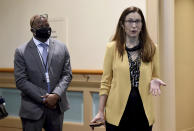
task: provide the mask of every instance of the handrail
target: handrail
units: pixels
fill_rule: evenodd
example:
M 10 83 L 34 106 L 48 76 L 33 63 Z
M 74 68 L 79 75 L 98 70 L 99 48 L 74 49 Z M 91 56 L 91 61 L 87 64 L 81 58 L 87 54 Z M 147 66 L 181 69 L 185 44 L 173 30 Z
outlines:
M 9 73 L 14 72 L 14 69 L 12 68 L 0 68 L 0 72 L 8 72 Z
M 74 74 L 85 74 L 98 75 L 102 75 L 103 71 L 101 70 L 87 70 L 77 69 L 73 69 L 72 72 Z
M 102 75 L 103 71 L 101 70 L 87 70 L 77 69 L 73 69 L 72 72 L 74 74 L 86 74 L 90 75 L 88 74 L 95 75 Z M 12 68 L 0 68 L 0 72 L 5 72 L 9 73 L 14 72 L 14 69 Z

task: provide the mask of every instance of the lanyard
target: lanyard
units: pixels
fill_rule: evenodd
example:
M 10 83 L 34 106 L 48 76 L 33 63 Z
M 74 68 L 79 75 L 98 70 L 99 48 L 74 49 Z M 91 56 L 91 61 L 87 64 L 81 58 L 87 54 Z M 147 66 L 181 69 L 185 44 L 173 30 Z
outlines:
M 45 69 L 45 77 L 47 84 L 47 88 L 48 88 L 47 92 L 50 93 L 50 82 L 48 70 L 48 64 L 47 63 L 49 62 L 46 61 L 46 65 L 43 61 L 43 58 L 38 48 L 38 52 L 41 59 L 42 64 Z M 48 57 L 47 58 L 48 60 Z
M 48 61 L 47 60 L 45 65 L 44 61 L 43 63 L 43 58 L 41 54 L 41 53 L 37 47 L 39 55 L 41 59 L 42 64 L 46 71 L 47 73 L 48 69 L 47 65 Z M 48 60 L 48 56 L 47 59 Z

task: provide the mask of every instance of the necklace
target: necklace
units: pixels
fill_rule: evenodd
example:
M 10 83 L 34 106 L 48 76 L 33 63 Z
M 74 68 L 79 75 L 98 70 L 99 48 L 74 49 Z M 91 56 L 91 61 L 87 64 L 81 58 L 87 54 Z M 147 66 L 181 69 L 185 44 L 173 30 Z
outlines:
M 127 51 L 129 59 L 131 60 L 129 61 L 135 61 L 140 58 L 140 52 L 138 51 L 132 51 L 134 52 Z

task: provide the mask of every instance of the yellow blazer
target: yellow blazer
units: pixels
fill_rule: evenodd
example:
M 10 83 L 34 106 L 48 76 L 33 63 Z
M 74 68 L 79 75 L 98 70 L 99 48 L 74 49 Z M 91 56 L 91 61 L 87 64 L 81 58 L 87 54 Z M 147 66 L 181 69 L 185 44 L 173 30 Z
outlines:
M 114 125 L 118 126 L 125 109 L 129 95 L 131 90 L 131 86 L 129 68 L 128 56 L 126 50 L 124 53 L 123 57 L 123 61 L 121 61 L 121 59 L 118 54 L 118 51 L 116 51 L 116 44 L 114 41 L 107 44 L 107 46 L 104 61 L 103 72 L 99 94 L 100 95 L 108 95 L 107 101 L 105 109 L 105 117 L 106 121 Z M 159 58 L 158 48 L 156 48 L 156 51 L 154 56 L 152 62 L 146 63 L 142 61 L 141 62 L 140 71 L 139 86 L 139 90 L 140 94 L 143 104 L 145 112 L 146 115 L 149 122 L 149 125 L 153 125 L 154 121 L 154 117 L 152 95 L 149 91 L 150 87 L 150 81 L 154 78 L 158 78 L 159 76 Z

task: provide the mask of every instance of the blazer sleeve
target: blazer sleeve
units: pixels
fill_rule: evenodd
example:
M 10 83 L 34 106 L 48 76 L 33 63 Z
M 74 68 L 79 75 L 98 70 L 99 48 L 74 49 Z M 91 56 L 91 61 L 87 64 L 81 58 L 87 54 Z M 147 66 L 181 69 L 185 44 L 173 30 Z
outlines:
M 68 51 L 65 45 L 64 44 L 65 48 L 64 46 L 65 51 L 64 64 L 64 66 L 62 72 L 62 76 L 59 82 L 56 87 L 52 93 L 59 95 L 61 98 L 61 96 L 67 89 L 72 79 L 72 71 L 70 61 L 70 56 Z
M 158 45 L 156 45 L 156 50 L 153 58 L 152 65 L 152 79 L 157 78 L 161 77 L 160 76 L 160 72 L 159 63 L 159 52 Z
M 41 88 L 35 85 L 31 82 L 29 80 L 26 70 L 26 66 L 24 58 L 22 49 L 18 49 L 18 47 L 15 52 L 14 61 L 14 76 L 15 74 L 16 87 L 20 90 L 21 90 L 23 94 L 28 96 L 29 97 L 34 101 L 38 103 L 42 103 L 42 99 L 41 97 L 42 95 Z
M 99 93 L 99 95 L 108 95 L 110 90 L 113 76 L 113 62 L 115 50 L 114 45 L 116 43 L 112 42 L 110 43 L 108 43 L 106 49 L 104 60 L 103 71 L 103 73 L 101 81 L 101 85 Z

